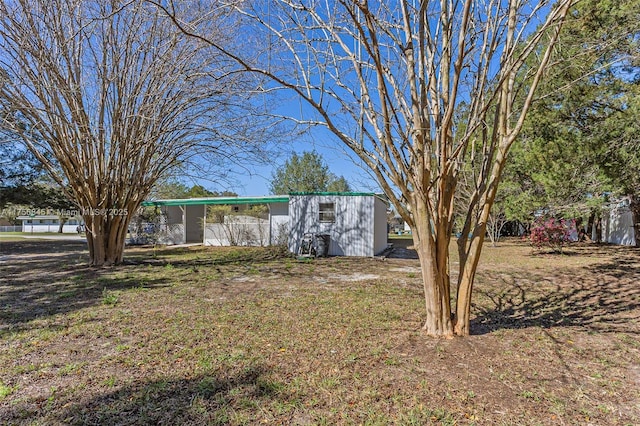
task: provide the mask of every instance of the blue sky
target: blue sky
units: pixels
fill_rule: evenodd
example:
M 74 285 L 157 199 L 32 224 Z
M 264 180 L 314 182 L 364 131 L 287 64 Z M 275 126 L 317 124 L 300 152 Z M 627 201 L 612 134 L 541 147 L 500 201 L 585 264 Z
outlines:
M 280 156 L 269 161 L 270 165 L 248 165 L 249 172 L 238 173 L 231 177 L 230 182 L 216 184 L 206 180 L 198 180 L 197 183 L 210 190 L 219 191 L 227 190 L 235 192 L 242 196 L 257 196 L 270 194 L 269 188 L 273 171 L 285 162 L 293 152 L 300 154 L 306 151 L 315 151 L 321 154 L 330 171 L 338 176 L 344 176 L 349 183 L 353 191 L 370 192 L 380 192 L 380 189 L 374 179 L 358 166 L 343 152 L 343 148 L 340 142 L 321 128 L 310 129 L 308 135 L 295 142 L 289 143 L 280 147 L 282 151 Z
M 257 196 L 270 194 L 269 188 L 273 172 L 287 160 L 293 152 L 300 154 L 306 151 L 315 151 L 319 153 L 333 174 L 345 177 L 354 192 L 382 192 L 375 179 L 359 166 L 360 163 L 353 153 L 349 155 L 345 152 L 346 146 L 332 133 L 322 125 L 315 125 L 304 130 L 287 130 L 288 135 L 295 132 L 297 136 L 290 136 L 291 141 L 276 142 L 275 150 L 280 154 L 268 159 L 267 165 L 253 164 L 246 164 L 247 169 L 231 175 L 229 181 L 213 182 L 203 179 L 196 180 L 195 182 L 212 191 L 231 191 L 243 196 Z M 300 99 L 287 93 L 277 93 L 271 91 L 271 95 L 266 96 L 257 102 L 263 103 L 267 114 L 274 114 L 280 117 L 292 117 L 297 120 L 309 120 L 318 121 L 318 117 L 314 110 Z M 191 182 L 185 182 L 189 187 Z

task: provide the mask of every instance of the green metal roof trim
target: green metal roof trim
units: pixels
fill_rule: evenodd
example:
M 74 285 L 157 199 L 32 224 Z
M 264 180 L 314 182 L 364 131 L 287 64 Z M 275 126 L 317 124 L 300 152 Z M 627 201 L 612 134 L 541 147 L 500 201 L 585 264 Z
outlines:
M 201 198 L 179 199 L 156 200 L 143 202 L 142 206 L 176 206 L 199 205 L 230 205 L 253 204 L 259 204 L 289 202 L 289 196 L 265 196 L 263 197 L 221 197 Z
M 212 197 L 204 198 L 172 199 L 144 201 L 142 206 L 176 206 L 199 205 L 231 205 L 254 204 L 281 203 L 288 203 L 290 196 L 375 196 L 385 202 L 388 201 L 380 194 L 360 192 L 293 192 L 288 195 L 279 195 L 248 197 Z
M 292 192 L 288 194 L 291 196 L 372 196 L 376 197 L 387 204 L 389 204 L 389 200 L 385 196 L 384 194 L 373 193 L 359 192 Z
M 292 192 L 288 195 L 297 196 L 315 195 L 324 196 L 374 196 L 379 195 L 374 193 L 356 192 Z

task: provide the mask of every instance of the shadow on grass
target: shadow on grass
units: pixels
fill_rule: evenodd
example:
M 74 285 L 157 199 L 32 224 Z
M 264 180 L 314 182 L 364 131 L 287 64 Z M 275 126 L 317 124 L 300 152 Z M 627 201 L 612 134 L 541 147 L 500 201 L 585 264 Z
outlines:
M 78 259 L 78 252 L 61 253 L 41 259 L 12 260 L 10 264 L 0 263 L 0 336 L 5 330 L 14 331 L 29 328 L 28 323 L 34 320 L 71 312 L 103 303 L 105 289 L 109 291 L 127 290 L 133 288 L 157 288 L 171 285 L 166 278 L 146 279 L 142 280 L 134 275 L 126 275 L 122 277 L 110 276 L 113 270 L 90 268 L 83 259 Z
M 413 244 L 414 244 L 412 239 L 389 239 L 389 243 L 393 244 L 393 247 L 391 251 L 388 256 L 389 258 L 412 259 L 418 259 L 417 251 L 413 248 Z
M 53 254 L 74 252 L 79 254 L 87 250 L 87 244 L 85 240 L 34 240 L 29 239 L 17 241 L 4 241 L 0 240 L 0 260 L 4 256 L 8 256 L 17 257 L 17 255 L 27 255 L 31 256 L 43 254 Z
M 183 248 L 164 248 L 156 250 L 152 248 L 135 252 L 128 253 L 123 264 L 127 265 L 141 265 L 164 266 L 168 264 L 179 267 L 210 266 L 249 263 L 264 262 L 295 257 L 286 248 L 277 246 L 270 246 L 266 247 L 214 247 L 199 247 L 195 249 Z
M 39 411 L 34 412 L 25 407 L 14 406 L 8 418 L 9 422 L 22 420 L 26 416 L 32 419 L 37 418 L 58 424 L 83 425 L 92 424 L 99 425 L 129 425 L 230 424 L 235 408 L 239 405 L 243 407 L 254 406 L 258 412 L 261 405 L 278 397 L 283 385 L 268 379 L 262 366 L 254 366 L 235 374 L 221 373 L 176 379 L 165 378 L 142 382 L 136 382 L 89 398 L 67 402 L 61 398 L 58 403 Z
M 477 303 L 472 306 L 477 315 L 471 322 L 471 334 L 484 334 L 500 329 L 516 329 L 530 327 L 576 327 L 597 332 L 620 332 L 640 334 L 640 253 L 626 249 L 617 249 L 614 260 L 584 268 L 558 270 L 542 275 L 530 272 L 527 276 L 520 272 L 500 272 L 482 273 L 481 280 L 488 285 L 479 286 L 476 295 Z

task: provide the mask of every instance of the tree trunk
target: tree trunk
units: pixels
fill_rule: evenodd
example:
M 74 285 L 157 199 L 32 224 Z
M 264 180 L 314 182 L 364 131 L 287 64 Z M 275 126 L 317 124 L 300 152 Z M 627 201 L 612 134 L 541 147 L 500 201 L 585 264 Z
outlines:
M 63 228 L 68 219 L 66 218 L 60 217 L 59 219 L 60 221 L 58 231 L 58 233 L 63 233 Z
M 481 254 L 491 210 L 494 203 L 503 169 L 505 165 L 507 152 L 513 140 L 502 139 L 493 165 L 493 169 L 486 188 L 480 199 L 479 205 L 481 209 L 479 216 L 475 221 L 475 226 L 467 247 L 466 234 L 458 242 L 460 273 L 458 279 L 454 331 L 457 336 L 468 336 L 470 332 L 470 309 L 474 280 Z M 472 215 L 472 209 L 467 214 Z
M 114 216 L 98 214 L 85 214 L 84 218 L 91 265 L 96 267 L 113 265 L 121 263 L 123 259 L 125 242 L 129 223 L 129 216 Z
M 465 258 L 460 258 L 460 266 L 464 265 L 459 276 L 456 303 L 454 333 L 459 336 L 468 336 L 470 333 L 470 314 L 471 300 L 475 275 L 479 261 L 483 243 L 484 243 L 484 231 L 478 234 L 474 233 L 471 240 L 470 247 Z
M 490 238 L 493 247 L 497 247 L 499 240 L 501 236 L 502 229 L 505 223 L 503 219 L 500 215 L 496 215 L 490 214 L 488 221 L 487 232 Z
M 640 247 L 640 199 L 635 195 L 630 197 L 630 210 L 632 214 L 632 218 L 633 228 L 634 233 L 635 247 Z
M 597 213 L 593 223 L 593 240 L 597 243 L 601 243 L 602 241 L 602 215 L 601 213 Z
M 422 219 L 415 224 L 413 233 L 414 245 L 419 258 L 422 272 L 426 309 L 426 320 L 423 327 L 428 336 L 453 338 L 453 327 L 451 319 L 450 292 L 449 276 L 446 264 L 442 265 L 437 259 L 448 259 L 448 239 L 440 234 L 437 239 L 433 238 L 429 217 L 425 211 L 415 216 Z M 444 249 L 447 250 L 447 256 L 438 256 L 438 252 Z

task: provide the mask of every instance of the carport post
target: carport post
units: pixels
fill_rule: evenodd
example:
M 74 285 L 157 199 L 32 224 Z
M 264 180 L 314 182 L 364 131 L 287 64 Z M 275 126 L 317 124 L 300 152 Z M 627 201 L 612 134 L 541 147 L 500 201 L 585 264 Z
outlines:
M 206 236 L 207 216 L 207 204 L 203 204 L 204 211 L 203 214 L 203 246 L 206 246 Z
M 271 208 L 271 204 L 267 202 L 269 221 L 269 239 L 268 237 L 269 246 L 273 245 L 272 238 L 272 221 Z
M 186 240 L 187 226 L 186 221 L 187 223 L 186 212 L 186 203 L 185 205 L 181 205 L 180 208 L 182 212 L 183 235 L 182 239 L 183 237 L 182 244 L 186 244 Z

